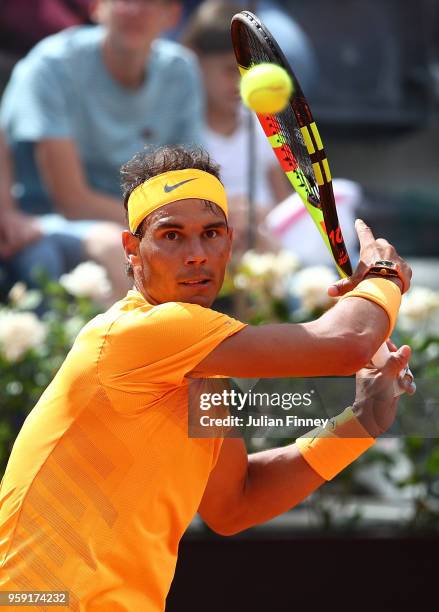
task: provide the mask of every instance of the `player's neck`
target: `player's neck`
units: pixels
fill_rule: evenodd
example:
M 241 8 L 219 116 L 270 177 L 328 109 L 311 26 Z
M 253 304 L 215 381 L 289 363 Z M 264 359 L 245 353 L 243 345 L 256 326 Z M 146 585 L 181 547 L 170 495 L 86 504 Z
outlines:
M 207 110 L 207 123 L 209 127 L 213 132 L 227 136 L 233 134 L 239 126 L 239 115 L 238 111 L 235 113 L 226 112 L 222 109 L 216 108 L 210 105 Z
M 112 78 L 125 88 L 132 89 L 136 89 L 141 86 L 145 78 L 145 66 L 147 59 L 145 52 L 141 51 L 135 53 L 131 52 L 126 52 L 105 40 L 103 44 L 102 51 L 104 63 Z

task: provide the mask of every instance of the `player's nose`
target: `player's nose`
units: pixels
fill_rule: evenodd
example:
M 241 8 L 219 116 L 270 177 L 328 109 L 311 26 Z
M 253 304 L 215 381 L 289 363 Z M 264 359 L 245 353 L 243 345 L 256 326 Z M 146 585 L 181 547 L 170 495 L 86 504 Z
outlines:
M 198 238 L 194 238 L 189 242 L 187 251 L 185 259 L 185 264 L 201 264 L 207 262 L 207 255 L 204 247 L 201 240 Z

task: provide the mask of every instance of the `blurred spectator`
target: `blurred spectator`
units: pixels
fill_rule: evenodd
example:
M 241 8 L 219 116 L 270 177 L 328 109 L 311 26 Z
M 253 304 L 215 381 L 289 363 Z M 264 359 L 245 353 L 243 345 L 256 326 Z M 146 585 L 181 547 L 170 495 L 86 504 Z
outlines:
M 176 24 L 180 16 L 181 4 L 176 0 L 93 0 L 92 16 L 100 25 L 71 28 L 42 40 L 15 68 L 2 100 L 1 119 L 12 153 L 16 178 L 15 195 L 23 212 L 40 216 L 40 225 L 45 236 L 68 235 L 76 240 L 76 259 L 91 257 L 106 267 L 116 294 L 124 294 L 127 284 L 123 268 L 123 253 L 120 241 L 120 226 L 126 224 L 119 189 L 119 167 L 146 144 L 158 145 L 180 143 L 189 145 L 200 142 L 202 131 L 202 93 L 196 60 L 189 51 L 174 42 L 156 39 L 163 31 Z M 17 269 L 27 267 L 28 261 L 20 262 L 21 251 L 13 258 Z
M 281 247 L 296 254 L 303 266 L 326 265 L 333 265 L 333 261 L 313 221 L 307 211 L 299 195 L 294 193 L 272 210 L 265 220 L 263 228 L 272 240 L 276 240 Z M 353 181 L 339 178 L 333 180 L 334 195 L 337 205 L 337 212 L 347 249 L 354 266 L 358 258 L 358 239 L 355 231 L 354 224 L 358 209 L 363 201 L 363 193 L 360 185 Z
M 29 216 L 17 210 L 11 193 L 12 183 L 12 170 L 10 157 L 2 134 L 0 132 L 0 244 L 0 260 L 8 258 L 12 256 L 20 249 L 41 237 L 41 232 L 37 226 Z
M 8 291 L 16 280 L 21 280 L 29 287 L 38 287 L 38 280 L 33 274 L 35 266 L 41 269 L 50 280 L 57 280 L 65 271 L 74 267 L 82 260 L 82 249 L 79 239 L 69 235 L 56 233 L 45 237 L 41 222 L 43 218 L 20 211 L 12 195 L 13 175 L 12 160 L 2 134 L 0 131 L 0 298 L 4 299 Z M 45 302 L 38 306 L 41 313 L 45 310 Z
M 27 0 L 2 0 L 0 15 L 0 96 L 4 88 L 14 65 L 22 57 L 38 42 L 43 38 L 71 26 L 83 24 L 89 22 L 89 7 L 92 0 L 39 0 L 34 2 Z
M 298 78 L 306 95 L 310 96 L 315 83 L 318 69 L 317 57 L 308 37 L 295 21 L 291 18 L 281 3 L 274 0 L 235 0 L 231 3 L 236 8 L 235 13 L 244 10 L 251 10 L 260 18 L 276 39 Z M 179 38 L 185 30 L 187 21 L 199 6 L 206 3 L 201 0 L 183 0 L 183 18 L 178 29 L 174 30 L 173 37 Z
M 221 167 L 221 176 L 229 197 L 229 206 L 231 222 L 234 228 L 237 246 L 246 246 L 244 238 L 248 219 L 247 202 L 249 166 L 253 164 L 255 181 L 254 188 L 254 199 L 256 206 L 256 218 L 259 222 L 274 204 L 285 198 L 292 191 L 274 156 L 271 148 L 262 130 L 254 116 L 255 144 L 254 150 L 250 154 L 249 137 L 250 125 L 248 115 L 241 105 L 239 93 L 239 74 L 234 53 L 231 47 L 230 34 L 230 20 L 240 7 L 225 0 L 206 0 L 192 16 L 182 37 L 182 42 L 195 51 L 199 59 L 204 81 L 206 97 L 206 124 L 204 141 L 208 151 Z

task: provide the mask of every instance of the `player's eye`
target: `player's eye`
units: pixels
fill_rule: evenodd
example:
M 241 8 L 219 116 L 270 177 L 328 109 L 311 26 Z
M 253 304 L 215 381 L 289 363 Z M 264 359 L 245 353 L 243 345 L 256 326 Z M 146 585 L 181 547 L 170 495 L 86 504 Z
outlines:
M 206 236 L 209 238 L 216 238 L 218 235 L 218 233 L 216 229 L 208 229 L 210 230 L 206 230 Z
M 175 241 L 178 237 L 178 236 L 177 232 L 173 231 L 168 231 L 170 232 L 166 232 L 165 236 L 168 240 L 172 241 Z

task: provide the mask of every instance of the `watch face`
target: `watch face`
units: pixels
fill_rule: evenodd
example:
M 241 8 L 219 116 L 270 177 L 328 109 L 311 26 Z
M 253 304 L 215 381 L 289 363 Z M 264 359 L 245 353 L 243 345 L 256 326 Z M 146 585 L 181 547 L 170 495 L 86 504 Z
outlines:
M 375 262 L 374 267 L 380 266 L 384 266 L 394 268 L 396 267 L 396 264 L 394 262 L 385 260 L 382 260 Z

